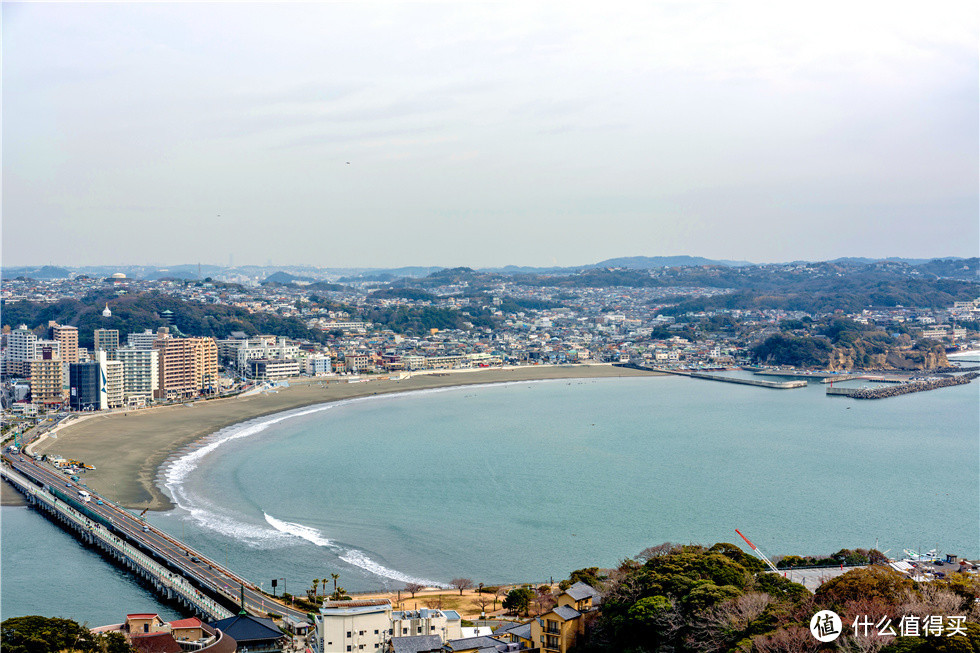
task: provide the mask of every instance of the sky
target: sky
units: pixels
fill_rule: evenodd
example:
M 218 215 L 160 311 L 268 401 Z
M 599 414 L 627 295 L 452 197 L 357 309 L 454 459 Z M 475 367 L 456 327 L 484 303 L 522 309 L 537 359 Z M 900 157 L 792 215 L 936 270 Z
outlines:
M 901 257 L 977 256 L 980 249 L 978 5 L 974 1 L 902 2 L 501 2 L 235 3 L 2 3 L 2 265 L 209 264 L 341 267 L 579 265 L 619 256 L 691 255 L 762 262 L 830 259 L 842 256 Z

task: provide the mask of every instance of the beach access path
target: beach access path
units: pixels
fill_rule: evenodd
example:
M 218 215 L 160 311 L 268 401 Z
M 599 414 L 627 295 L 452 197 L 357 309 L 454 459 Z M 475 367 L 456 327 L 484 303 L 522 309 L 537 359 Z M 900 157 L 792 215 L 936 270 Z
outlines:
M 289 379 L 289 386 L 249 396 L 197 401 L 191 403 L 99 414 L 60 429 L 56 439 L 47 438 L 35 445 L 32 452 L 57 454 L 67 459 L 80 460 L 97 467 L 84 473 L 83 481 L 98 492 L 131 509 L 170 510 L 173 505 L 154 483 L 159 469 L 174 452 L 225 427 L 259 417 L 315 404 L 367 396 L 453 386 L 553 379 L 651 376 L 650 372 L 598 364 L 594 365 L 546 365 L 445 372 L 414 373 L 408 378 L 374 379 L 366 375 L 361 382 L 348 383 L 345 377 L 321 377 Z

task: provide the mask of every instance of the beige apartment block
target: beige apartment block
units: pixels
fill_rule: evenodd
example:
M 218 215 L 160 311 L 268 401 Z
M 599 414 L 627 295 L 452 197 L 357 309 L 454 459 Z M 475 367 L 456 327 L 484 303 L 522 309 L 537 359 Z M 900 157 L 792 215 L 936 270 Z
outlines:
M 60 343 L 61 358 L 64 362 L 69 364 L 78 362 L 78 332 L 77 328 L 72 326 L 60 325 L 55 322 L 49 322 L 50 337 Z
M 45 359 L 38 359 L 30 362 L 31 381 L 30 381 L 32 401 L 36 404 L 52 404 L 61 403 L 65 398 L 63 379 L 63 364 L 60 358 L 53 356 Z
M 209 386 L 217 387 L 217 347 L 213 338 L 177 338 L 166 336 L 154 340 L 154 347 L 159 353 L 159 380 L 155 397 L 161 399 L 176 399 L 196 396 L 205 388 Z
M 124 396 L 124 365 L 121 361 L 115 360 L 105 360 L 107 402 L 108 408 L 117 408 L 123 406 Z

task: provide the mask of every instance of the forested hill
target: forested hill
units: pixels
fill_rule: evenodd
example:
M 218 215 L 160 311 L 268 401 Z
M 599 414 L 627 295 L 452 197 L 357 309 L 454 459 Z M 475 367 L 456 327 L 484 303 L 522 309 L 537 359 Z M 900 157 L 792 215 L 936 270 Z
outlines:
M 2 304 L 2 324 L 14 327 L 22 323 L 31 328 L 53 321 L 77 327 L 79 331 L 79 346 L 92 347 L 95 328 L 118 329 L 122 339 L 126 334 L 166 326 L 167 322 L 160 315 L 167 309 L 173 313 L 173 323 L 180 333 L 191 336 L 208 336 L 225 339 L 234 331 L 242 331 L 249 335 L 269 333 L 324 343 L 328 337 L 323 331 L 311 329 L 300 319 L 261 312 L 252 313 L 241 307 L 190 302 L 158 293 L 145 293 L 117 296 L 110 291 L 106 293 L 95 293 L 80 300 L 65 299 L 50 303 L 21 301 Z M 101 315 L 106 301 L 110 306 L 113 315 L 107 319 Z

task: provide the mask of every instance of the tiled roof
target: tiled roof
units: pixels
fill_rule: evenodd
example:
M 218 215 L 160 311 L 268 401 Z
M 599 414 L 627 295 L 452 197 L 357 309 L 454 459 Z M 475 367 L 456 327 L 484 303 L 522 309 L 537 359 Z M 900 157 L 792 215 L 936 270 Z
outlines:
M 219 629 L 240 643 L 258 640 L 274 640 L 285 636 L 271 620 L 258 618 L 247 615 L 235 615 L 235 616 L 214 622 L 212 626 Z
M 394 653 L 427 653 L 431 651 L 440 651 L 442 648 L 442 640 L 440 636 L 436 635 L 418 635 L 416 636 L 396 637 L 392 638 L 391 642 L 393 647 Z
M 587 584 L 582 582 L 576 582 L 564 592 L 577 601 L 589 598 L 594 598 L 598 596 L 598 592 L 593 588 Z
M 200 620 L 195 617 L 184 619 L 168 622 L 172 628 L 192 628 L 199 627 L 203 624 Z
M 563 619 L 568 620 L 573 619 L 579 617 L 582 613 L 574 609 L 567 606 L 557 606 L 551 611 Z

